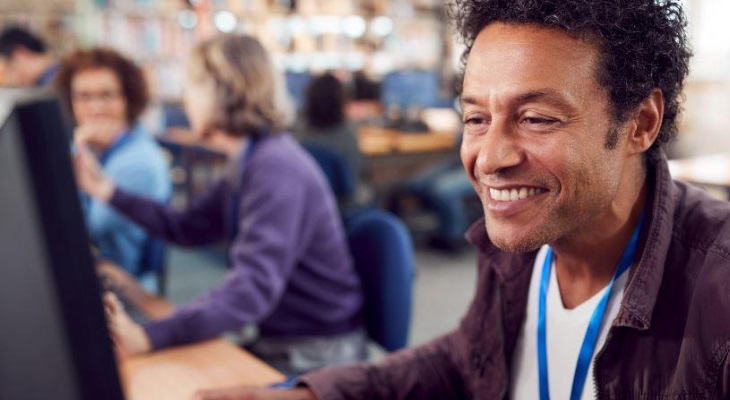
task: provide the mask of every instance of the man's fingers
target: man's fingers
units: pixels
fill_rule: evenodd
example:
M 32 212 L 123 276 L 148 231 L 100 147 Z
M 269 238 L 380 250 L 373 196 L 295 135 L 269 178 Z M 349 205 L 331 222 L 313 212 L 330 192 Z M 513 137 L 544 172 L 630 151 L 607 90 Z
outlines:
M 257 400 L 263 398 L 255 395 L 256 388 L 242 386 L 241 387 L 237 387 L 225 389 L 209 390 L 203 390 L 196 392 L 193 398 L 195 400 Z
M 221 390 L 202 390 L 204 391 L 199 391 L 194 394 L 193 400 L 224 400 L 228 397 L 222 397 Z
M 203 390 L 199 391 L 194 395 L 193 400 L 316 400 L 314 393 L 307 389 L 303 388 L 284 390 L 246 386 L 241 386 L 226 389 L 210 390 Z

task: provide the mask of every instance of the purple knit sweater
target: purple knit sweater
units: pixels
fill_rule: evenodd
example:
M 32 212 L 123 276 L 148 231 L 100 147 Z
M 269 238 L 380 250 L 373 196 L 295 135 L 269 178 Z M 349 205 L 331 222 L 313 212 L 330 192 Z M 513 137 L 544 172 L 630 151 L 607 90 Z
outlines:
M 144 325 L 155 349 L 205 340 L 250 323 L 258 323 L 262 336 L 295 337 L 329 336 L 349 332 L 360 326 L 362 299 L 358 278 L 349 255 L 345 234 L 335 201 L 325 177 L 308 154 L 302 150 L 288 134 L 278 134 L 259 140 L 247 161 L 241 163 L 243 156 L 234 162 L 239 173 L 235 179 L 223 178 L 185 210 L 180 212 L 117 189 L 110 202 L 114 207 L 151 233 L 181 246 L 196 246 L 220 241 L 229 235 L 232 216 L 239 215 L 237 233 L 233 239 L 229 251 L 231 271 L 223 283 L 192 303 L 180 308 L 168 318 Z M 239 200 L 237 215 L 233 208 L 234 199 Z

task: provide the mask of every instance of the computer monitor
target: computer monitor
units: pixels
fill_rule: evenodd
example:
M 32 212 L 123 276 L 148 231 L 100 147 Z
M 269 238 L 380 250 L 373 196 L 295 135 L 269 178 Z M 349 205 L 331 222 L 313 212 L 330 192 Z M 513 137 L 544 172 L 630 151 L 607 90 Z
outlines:
M 0 92 L 0 245 L 0 399 L 119 400 L 123 398 L 111 340 L 106 327 L 98 283 L 91 256 L 70 161 L 68 140 L 64 133 L 60 109 L 55 99 L 34 93 L 22 92 L 18 93 Z
M 306 98 L 306 92 L 309 85 L 312 80 L 312 76 L 307 72 L 297 72 L 287 71 L 284 76 L 287 90 L 294 105 L 297 110 L 301 110 L 305 106 Z
M 386 108 L 396 106 L 402 109 L 406 109 L 412 106 L 417 106 L 421 108 L 436 107 L 440 105 L 441 101 L 439 94 L 440 77 L 436 71 L 426 70 L 406 70 L 388 73 L 383 79 L 381 87 L 381 101 Z

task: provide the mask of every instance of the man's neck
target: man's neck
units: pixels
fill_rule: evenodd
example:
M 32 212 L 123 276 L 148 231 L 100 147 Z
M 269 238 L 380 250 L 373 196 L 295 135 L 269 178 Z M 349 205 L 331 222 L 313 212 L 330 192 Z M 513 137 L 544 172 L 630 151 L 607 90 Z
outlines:
M 606 211 L 592 219 L 583 230 L 550 244 L 554 251 L 556 266 L 556 274 L 564 306 L 569 309 L 575 308 L 605 288 L 611 280 L 638 224 L 647 199 L 647 182 L 646 173 L 644 173 L 629 186 L 633 188 L 624 192 L 611 205 Z

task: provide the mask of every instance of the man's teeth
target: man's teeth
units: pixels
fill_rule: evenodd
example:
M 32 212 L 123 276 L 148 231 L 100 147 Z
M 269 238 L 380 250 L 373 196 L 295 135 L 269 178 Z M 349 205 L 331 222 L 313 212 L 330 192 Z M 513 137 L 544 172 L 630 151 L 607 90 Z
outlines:
M 489 188 L 490 196 L 493 200 L 500 201 L 514 201 L 524 199 L 544 192 L 546 190 L 541 188 L 527 187 L 518 188 L 506 189 L 501 190 Z

